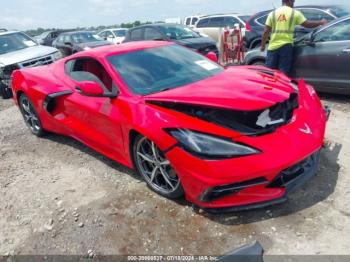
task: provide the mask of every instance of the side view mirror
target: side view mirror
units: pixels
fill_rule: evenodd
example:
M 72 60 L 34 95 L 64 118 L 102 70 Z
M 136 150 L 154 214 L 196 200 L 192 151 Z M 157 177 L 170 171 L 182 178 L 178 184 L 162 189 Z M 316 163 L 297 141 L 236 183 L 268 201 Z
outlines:
M 217 55 L 213 52 L 208 52 L 208 54 L 206 56 L 208 59 L 216 63 L 218 63 L 218 59 Z
M 76 86 L 76 90 L 81 94 L 87 96 L 103 96 L 104 92 L 102 88 L 97 82 L 93 81 L 83 81 L 85 82 L 80 82 L 78 86 Z
M 100 84 L 94 81 L 83 81 L 78 84 L 75 89 L 77 90 L 77 92 L 81 94 L 81 95 L 93 97 L 105 97 L 114 98 L 118 95 L 111 92 L 105 92 L 103 88 L 102 88 Z

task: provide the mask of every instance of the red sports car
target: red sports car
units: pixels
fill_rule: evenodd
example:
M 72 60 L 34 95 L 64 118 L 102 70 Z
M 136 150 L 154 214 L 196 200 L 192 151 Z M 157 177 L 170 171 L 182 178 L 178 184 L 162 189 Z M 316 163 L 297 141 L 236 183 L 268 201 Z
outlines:
M 184 197 L 198 206 L 212 212 L 235 211 L 266 206 L 284 201 L 287 194 L 315 174 L 324 137 L 327 115 L 314 89 L 302 81 L 291 80 L 279 72 L 260 67 L 223 67 L 201 55 L 183 47 L 167 42 L 148 41 L 128 43 L 118 46 L 103 47 L 79 53 L 47 66 L 14 71 L 12 84 L 14 100 L 18 105 L 26 123 L 34 135 L 40 136 L 49 131 L 73 137 L 106 156 L 136 170 L 144 179 L 150 188 L 161 195 L 170 198 Z

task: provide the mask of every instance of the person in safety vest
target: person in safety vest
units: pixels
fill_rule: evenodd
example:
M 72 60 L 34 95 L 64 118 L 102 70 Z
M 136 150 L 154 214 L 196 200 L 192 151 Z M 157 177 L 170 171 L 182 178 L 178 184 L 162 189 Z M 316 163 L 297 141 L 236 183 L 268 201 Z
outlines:
M 266 66 L 272 69 L 278 69 L 288 75 L 290 74 L 293 64 L 293 48 L 295 27 L 298 25 L 308 28 L 315 28 L 328 22 L 324 19 L 320 21 L 308 21 L 301 12 L 293 9 L 295 0 L 282 0 L 283 6 L 270 13 L 267 19 L 262 39 L 261 51 L 265 51 L 267 42 L 270 35 L 267 57 Z

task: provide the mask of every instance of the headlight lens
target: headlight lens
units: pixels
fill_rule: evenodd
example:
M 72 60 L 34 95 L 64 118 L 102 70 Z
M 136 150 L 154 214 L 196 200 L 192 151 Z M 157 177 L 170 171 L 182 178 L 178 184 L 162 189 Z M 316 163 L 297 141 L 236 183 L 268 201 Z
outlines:
M 240 156 L 244 156 L 261 153 L 260 151 L 251 147 L 234 142 L 229 139 L 224 138 L 185 129 L 171 129 L 167 130 L 180 144 L 185 150 L 191 153 L 199 156 L 203 158 L 216 159 L 220 159 L 231 158 Z
M 62 56 L 61 52 L 58 51 L 58 52 L 53 53 L 53 57 L 54 61 L 58 60 L 62 58 Z

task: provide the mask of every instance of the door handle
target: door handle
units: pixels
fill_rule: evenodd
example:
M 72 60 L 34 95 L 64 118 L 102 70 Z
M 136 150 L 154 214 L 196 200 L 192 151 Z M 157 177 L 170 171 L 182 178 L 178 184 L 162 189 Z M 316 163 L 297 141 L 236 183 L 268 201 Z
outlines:
M 347 48 L 341 51 L 343 52 L 341 53 L 350 54 L 350 48 Z

